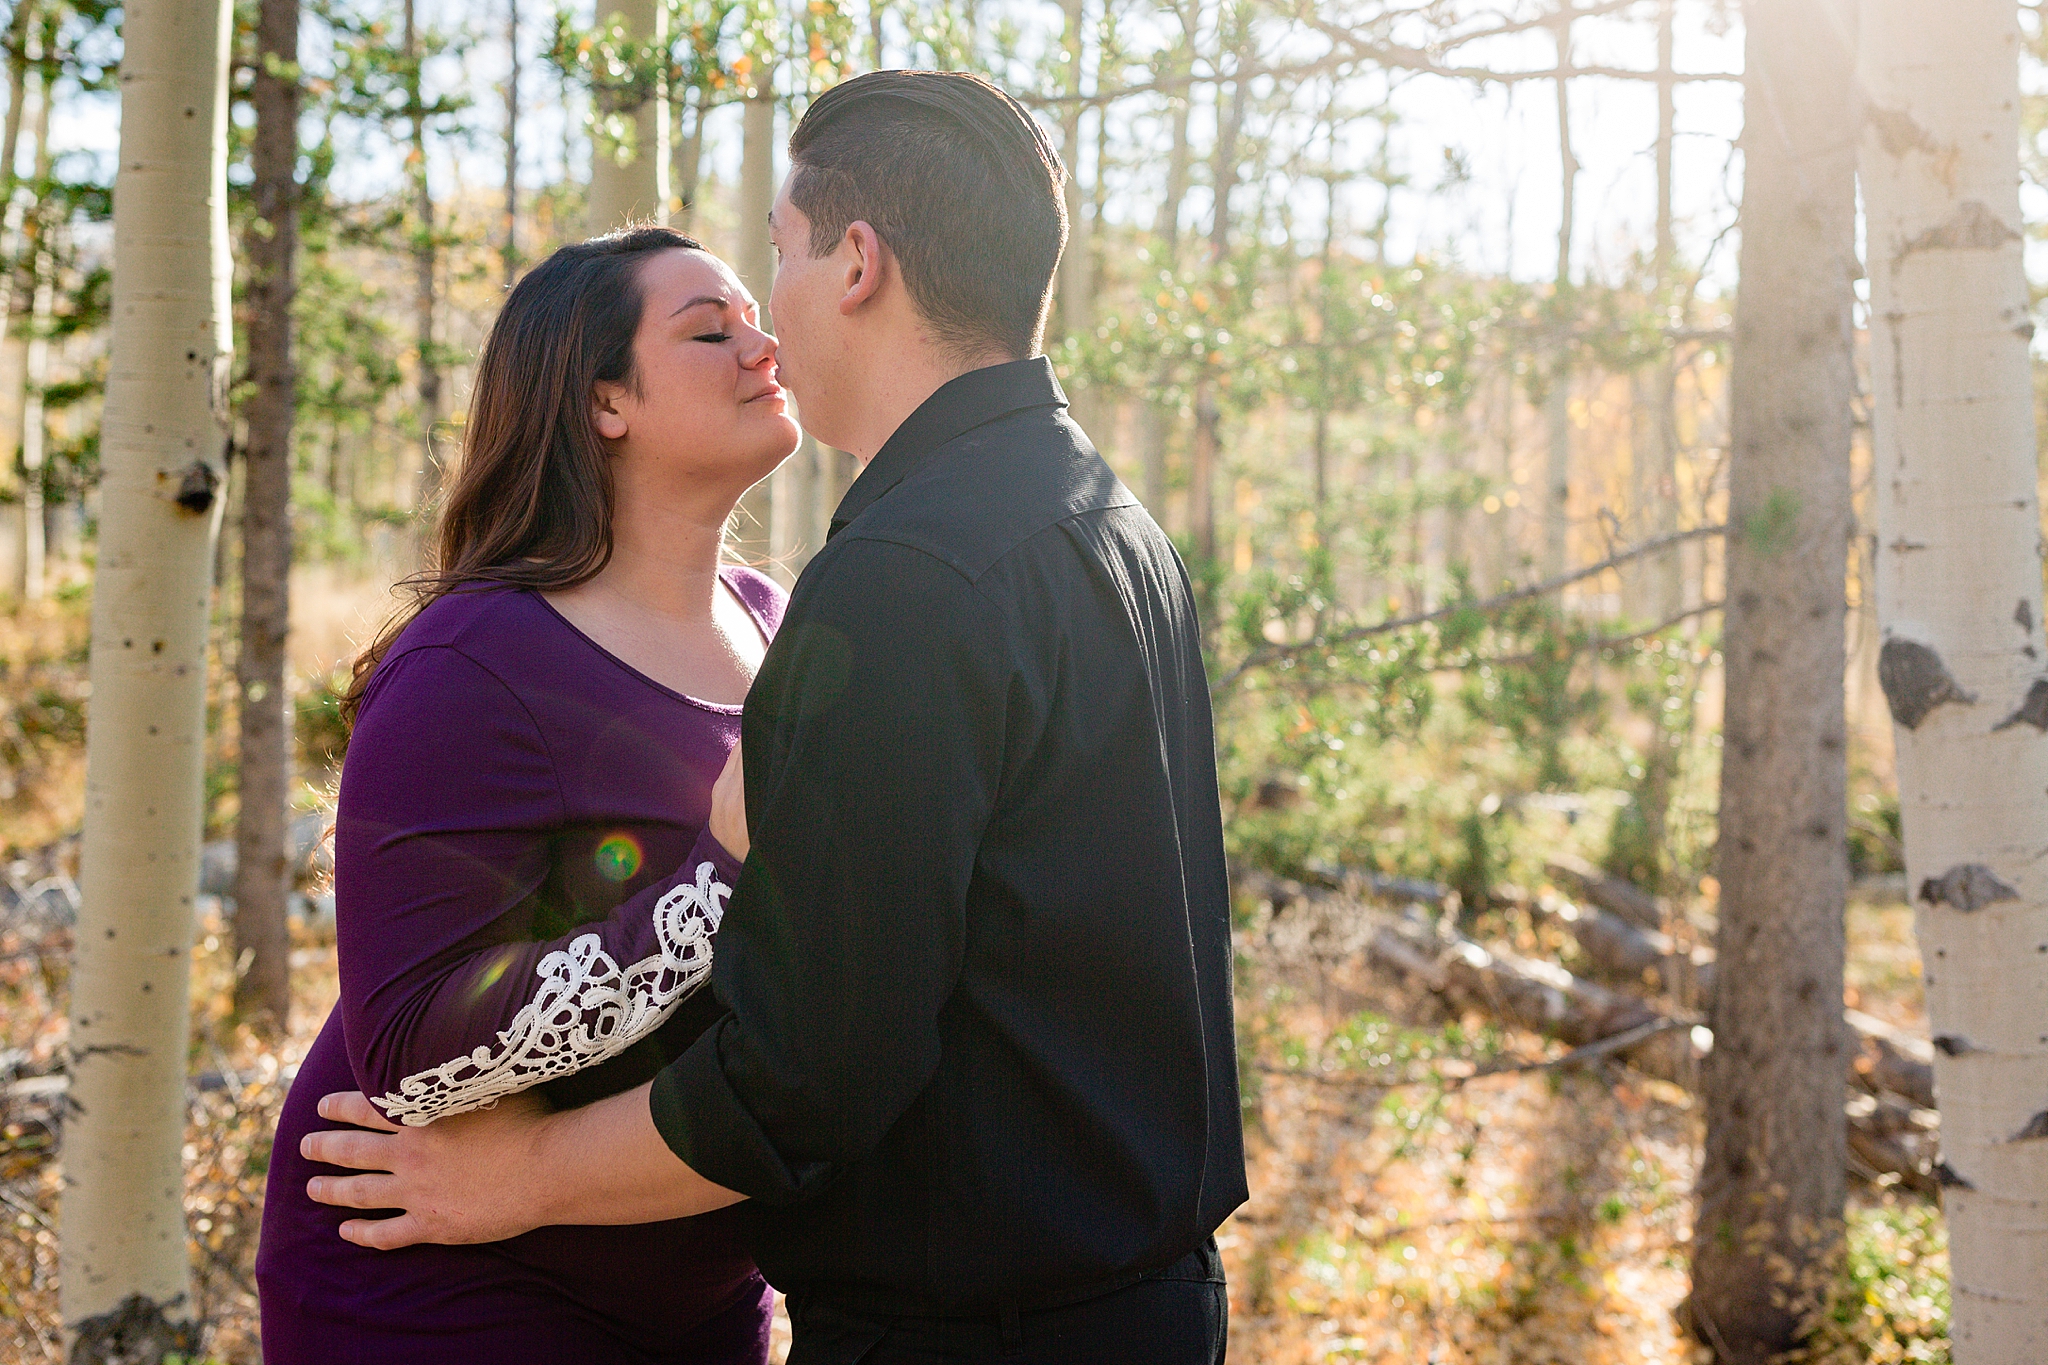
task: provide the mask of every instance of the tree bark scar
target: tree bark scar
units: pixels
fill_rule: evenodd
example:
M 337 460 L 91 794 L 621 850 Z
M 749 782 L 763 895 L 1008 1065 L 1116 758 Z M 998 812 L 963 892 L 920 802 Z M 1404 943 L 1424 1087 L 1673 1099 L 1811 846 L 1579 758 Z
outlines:
M 1960 686 L 1936 651 L 1916 641 L 1888 638 L 1881 648 L 1878 673 L 1894 721 L 1910 730 L 1916 729 L 1931 711 L 1943 703 L 1975 704 L 1977 697 Z
M 2048 1109 L 2035 1114 L 2026 1125 L 2008 1141 L 2015 1142 L 2048 1138 Z
M 1934 1037 L 1931 1041 L 1934 1048 L 1946 1056 L 1953 1057 L 1976 1050 L 1968 1038 L 1960 1035 L 1942 1034 Z
M 2036 679 L 2031 685 L 2021 706 L 2011 715 L 1994 727 L 1994 732 L 2004 730 L 2023 722 L 2032 725 L 2038 730 L 2048 732 L 2048 679 Z
M 1931 1173 L 1941 1188 L 1954 1188 L 1975 1191 L 1974 1184 L 1959 1174 L 1945 1161 L 1937 1162 Z
M 201 1323 L 173 1320 L 165 1310 L 180 1307 L 185 1296 L 181 1294 L 162 1305 L 136 1293 L 107 1313 L 88 1318 L 76 1324 L 76 1339 L 69 1359 L 72 1365 L 125 1365 L 129 1362 L 160 1361 L 170 1357 L 195 1355 L 200 1346 Z
M 1997 902 L 2020 899 L 2017 890 L 2001 880 L 1982 864 L 1964 864 L 1951 868 L 1939 878 L 1930 878 L 1923 881 L 1919 891 L 1920 899 L 1931 904 L 1947 904 L 1966 913 Z
M 1943 150 L 1934 137 L 1904 110 L 1882 108 L 1873 106 L 1865 111 L 1870 125 L 1877 133 L 1887 155 L 1898 158 L 1916 150 L 1935 155 Z
M 2030 600 L 2023 598 L 2018 601 L 2014 614 L 2014 619 L 2016 623 L 2023 632 L 2031 635 L 2034 623 L 2033 611 Z
M 2020 233 L 1981 201 L 1971 200 L 1962 203 L 1952 217 L 1922 233 L 1906 244 L 1893 256 L 1892 263 L 1895 269 L 1911 254 L 1933 250 L 1995 250 L 2020 239 Z
M 205 461 L 195 461 L 183 472 L 174 500 L 179 506 L 196 515 L 206 514 L 213 505 L 220 482 L 220 475 Z

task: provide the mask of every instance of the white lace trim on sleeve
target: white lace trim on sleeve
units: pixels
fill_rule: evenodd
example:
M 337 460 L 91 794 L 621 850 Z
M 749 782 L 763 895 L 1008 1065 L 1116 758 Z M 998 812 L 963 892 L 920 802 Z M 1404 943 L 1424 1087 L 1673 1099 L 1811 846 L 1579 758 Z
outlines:
M 694 884 L 680 885 L 661 898 L 655 907 L 654 923 L 658 952 L 621 969 L 594 932 L 581 935 L 542 958 L 536 968 L 541 987 L 498 1037 L 496 1049 L 480 1046 L 469 1054 L 405 1078 L 376 1104 L 391 1118 L 408 1126 L 423 1126 L 445 1116 L 491 1106 L 501 1098 L 553 1078 L 585 1069 L 620 1053 L 658 1028 L 709 973 L 712 957 L 711 938 L 721 920 L 731 888 L 714 879 L 715 866 L 707 860 L 698 867 Z

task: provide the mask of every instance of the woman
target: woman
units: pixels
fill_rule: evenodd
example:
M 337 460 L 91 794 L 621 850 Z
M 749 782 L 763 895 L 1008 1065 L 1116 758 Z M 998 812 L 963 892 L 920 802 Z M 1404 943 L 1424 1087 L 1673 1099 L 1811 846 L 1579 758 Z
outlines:
M 779 590 L 758 573 L 719 565 L 723 528 L 740 495 L 791 453 L 800 438 L 775 378 L 775 344 L 733 272 L 681 234 L 650 226 L 559 250 L 513 289 L 480 357 L 460 471 L 442 517 L 438 568 L 416 581 L 417 601 L 360 659 L 345 704 L 355 723 L 341 783 L 336 839 L 340 1001 L 296 1077 L 275 1138 L 257 1268 L 269 1365 L 749 1363 L 764 1361 L 771 1297 L 724 1214 L 637 1227 L 547 1228 L 493 1246 L 367 1251 L 338 1236 L 343 1211 L 310 1202 L 299 1145 L 323 1093 L 360 1088 L 398 1123 L 440 1122 L 530 1088 L 557 1107 L 582 1103 L 644 1082 L 715 1017 L 708 992 L 694 1000 L 735 867 L 706 829 L 712 786 L 737 738 L 742 700 L 784 604 Z

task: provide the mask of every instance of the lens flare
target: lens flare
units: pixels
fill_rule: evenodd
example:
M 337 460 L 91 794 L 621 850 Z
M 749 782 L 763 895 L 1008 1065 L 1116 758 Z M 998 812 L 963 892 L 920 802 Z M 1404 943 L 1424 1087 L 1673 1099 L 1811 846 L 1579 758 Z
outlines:
M 617 832 L 607 836 L 597 847 L 593 856 L 597 869 L 601 875 L 615 882 L 622 882 L 632 877 L 639 869 L 643 860 L 643 851 L 637 839 L 625 832 Z

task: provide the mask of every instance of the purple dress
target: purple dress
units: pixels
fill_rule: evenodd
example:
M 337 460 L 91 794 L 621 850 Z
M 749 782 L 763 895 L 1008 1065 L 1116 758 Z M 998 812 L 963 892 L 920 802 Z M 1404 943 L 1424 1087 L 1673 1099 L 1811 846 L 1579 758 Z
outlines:
M 664 687 L 604 651 L 531 591 L 491 589 L 444 595 L 408 626 L 382 662 L 365 698 L 343 769 L 336 836 L 339 1002 L 294 1080 L 275 1136 L 257 1264 L 267 1365 L 407 1365 L 472 1360 L 502 1365 L 743 1365 L 765 1361 L 772 1298 L 738 1235 L 735 1210 L 643 1226 L 544 1228 L 495 1245 L 371 1251 L 341 1240 L 336 1228 L 351 1213 L 311 1202 L 304 1183 L 325 1171 L 298 1155 L 302 1134 L 329 1126 L 314 1110 L 323 1093 L 360 1088 L 396 1120 L 419 1125 L 537 1085 L 558 1108 L 585 1103 L 647 1081 L 717 1016 L 707 979 L 712 935 L 737 868 L 707 831 L 710 789 L 739 733 L 741 707 L 703 703 Z M 785 596 L 764 576 L 736 567 L 723 575 L 768 636 L 780 621 Z

